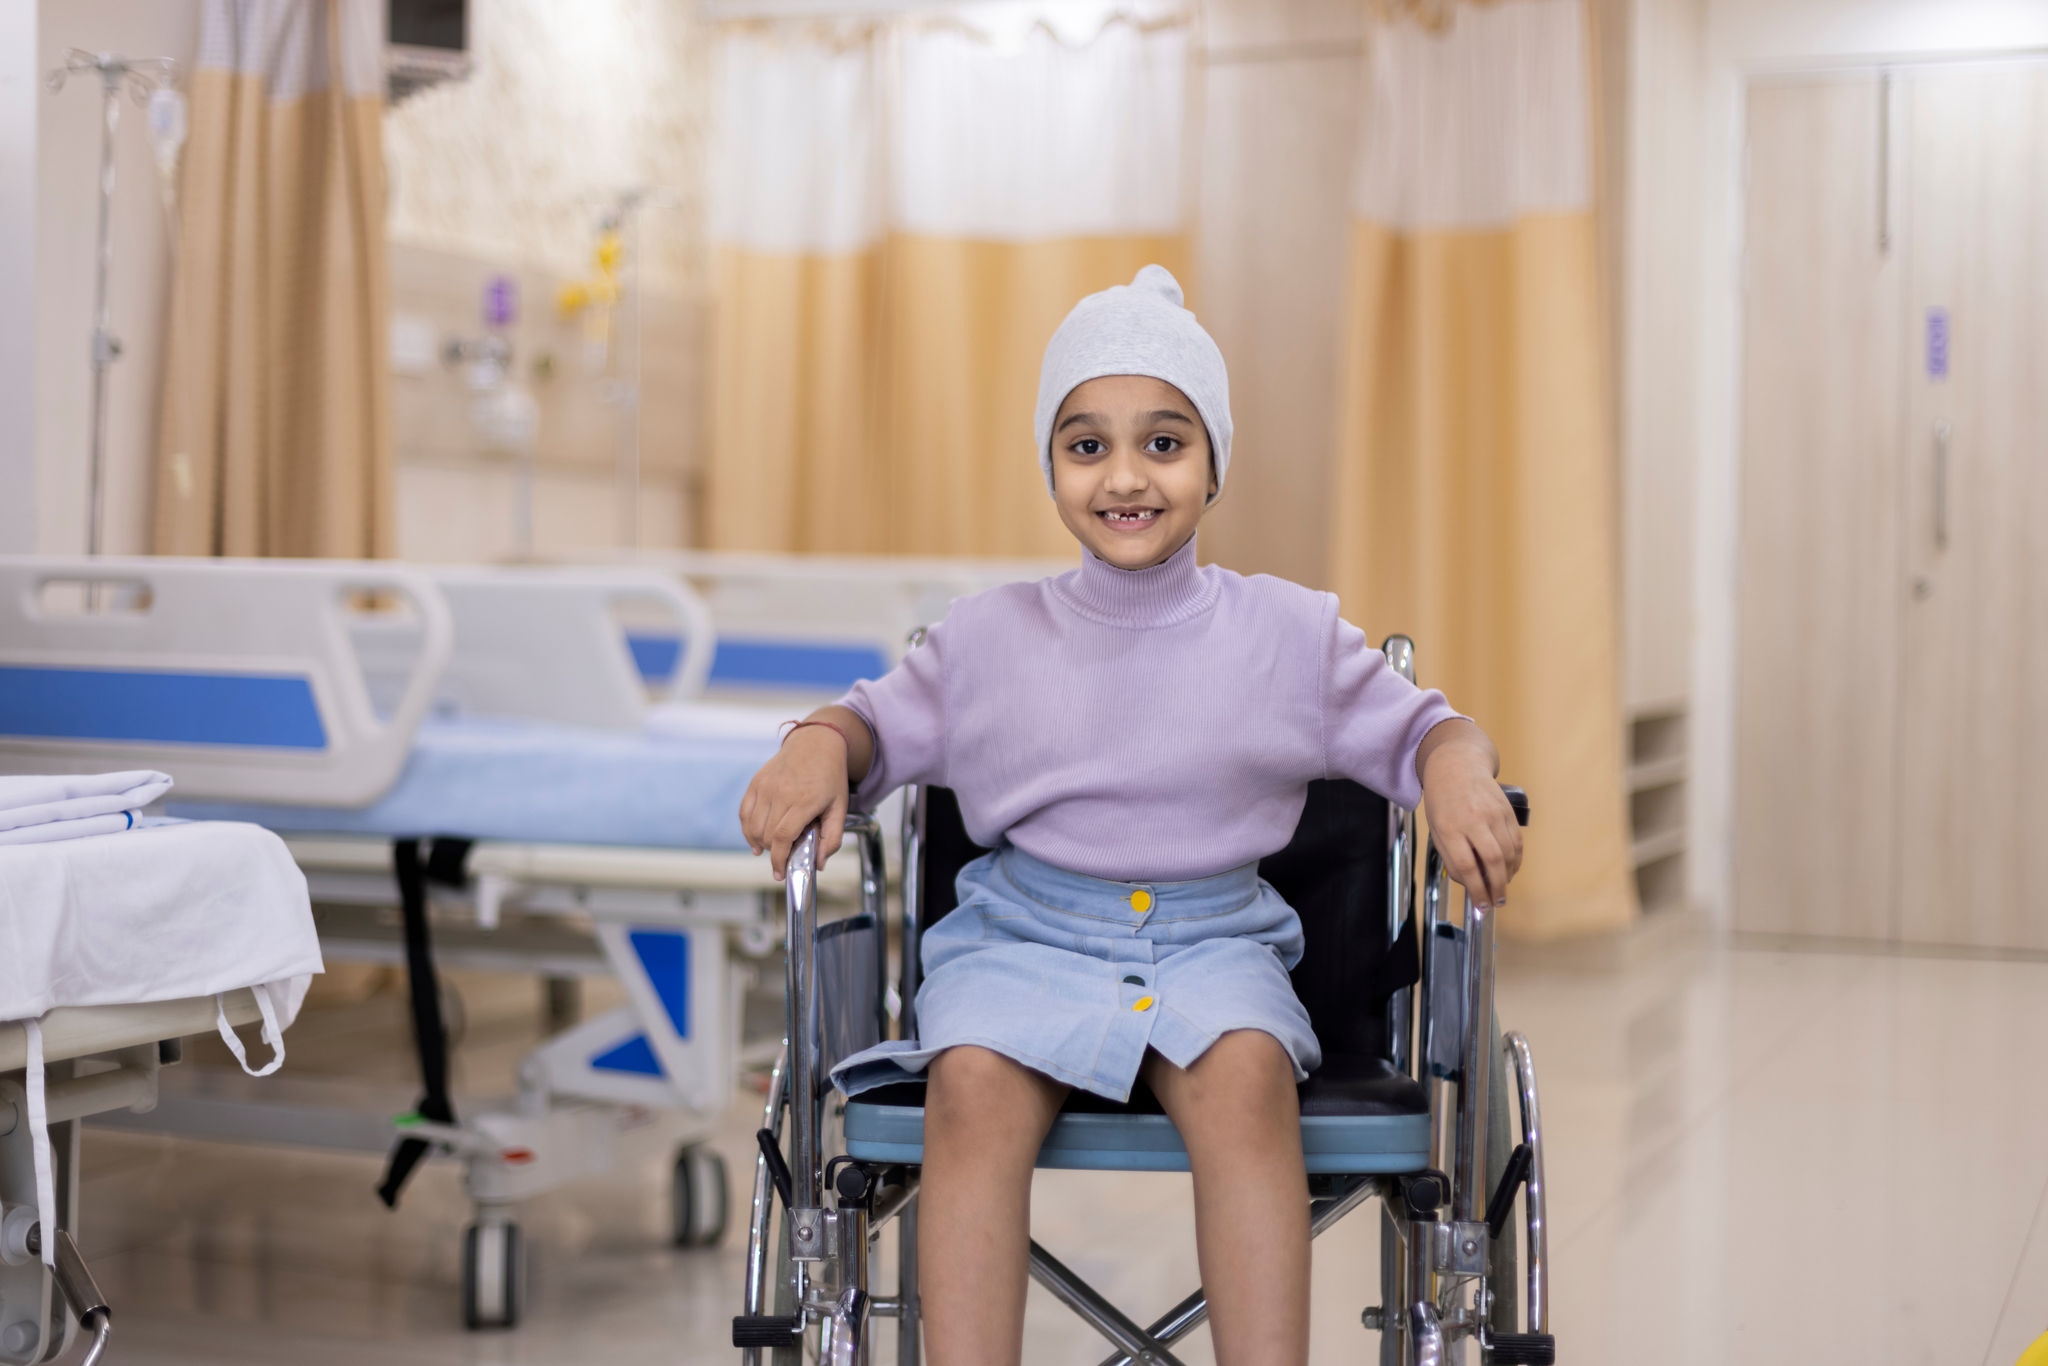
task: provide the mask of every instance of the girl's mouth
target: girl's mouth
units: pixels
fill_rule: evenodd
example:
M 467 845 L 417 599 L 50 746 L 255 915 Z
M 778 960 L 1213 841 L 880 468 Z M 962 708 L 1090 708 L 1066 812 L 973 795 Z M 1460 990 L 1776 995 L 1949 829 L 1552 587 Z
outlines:
M 1127 533 L 1147 530 L 1154 525 L 1163 512 L 1159 508 L 1117 508 L 1100 511 L 1096 515 L 1113 530 Z

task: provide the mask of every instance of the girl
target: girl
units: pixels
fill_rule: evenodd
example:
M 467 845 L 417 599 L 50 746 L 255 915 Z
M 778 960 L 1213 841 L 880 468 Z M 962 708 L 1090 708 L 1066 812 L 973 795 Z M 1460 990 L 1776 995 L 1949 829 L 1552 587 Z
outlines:
M 848 1095 L 929 1068 L 919 1238 L 926 1343 L 935 1366 L 984 1366 L 1021 1360 L 1031 1176 L 1037 1151 L 1071 1086 L 1123 1101 L 1141 1077 L 1180 1130 L 1193 1166 L 1199 1261 L 1218 1360 L 1228 1366 L 1307 1361 L 1308 1212 L 1296 1089 L 1321 1054 L 1287 975 L 1303 951 L 1297 916 L 1257 874 L 1257 861 L 1288 843 L 1313 778 L 1349 776 L 1409 808 L 1421 801 L 1450 870 L 1473 896 L 1498 904 L 1521 861 L 1520 829 L 1495 780 L 1498 756 L 1478 727 L 1397 675 L 1326 593 L 1196 563 L 1195 528 L 1227 476 L 1232 434 L 1225 363 L 1166 269 L 1148 265 L 1133 281 L 1081 300 L 1047 346 L 1036 413 L 1037 452 L 1059 515 L 1084 552 L 1076 572 L 961 599 L 898 668 L 801 722 L 748 788 L 739 815 L 750 845 L 782 874 L 794 838 L 822 817 L 820 852 L 837 849 L 849 801 L 866 808 L 905 782 L 952 787 L 971 837 L 994 851 L 960 873 L 958 909 L 925 934 L 918 1040 L 887 1043 L 842 1062 L 833 1079 Z

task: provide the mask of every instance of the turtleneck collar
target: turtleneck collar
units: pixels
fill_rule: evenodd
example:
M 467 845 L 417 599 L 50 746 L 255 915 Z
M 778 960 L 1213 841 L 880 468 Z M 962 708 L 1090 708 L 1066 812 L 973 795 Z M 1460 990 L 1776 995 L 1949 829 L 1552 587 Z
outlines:
M 1159 564 L 1132 571 L 1115 567 L 1084 548 L 1080 570 L 1053 579 L 1054 591 L 1066 604 L 1084 616 L 1104 624 L 1137 629 L 1168 626 L 1189 620 L 1208 610 L 1218 598 L 1216 577 L 1196 562 L 1196 538 L 1192 536 L 1179 550 Z

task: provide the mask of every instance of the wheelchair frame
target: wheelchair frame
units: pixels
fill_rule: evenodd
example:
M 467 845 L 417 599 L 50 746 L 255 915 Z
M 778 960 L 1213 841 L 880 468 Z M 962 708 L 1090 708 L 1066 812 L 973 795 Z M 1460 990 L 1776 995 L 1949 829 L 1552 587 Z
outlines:
M 1367 1307 L 1361 1322 L 1381 1335 L 1380 1366 L 1447 1366 L 1464 1361 L 1464 1342 L 1477 1341 L 1485 1363 L 1550 1363 L 1555 1357 L 1547 1321 L 1548 1262 L 1542 1127 L 1532 1050 L 1521 1033 L 1496 1034 L 1493 1018 L 1495 911 L 1467 900 L 1462 925 L 1449 916 L 1454 887 L 1432 842 L 1427 850 L 1417 931 L 1421 975 L 1388 1001 L 1392 1063 L 1423 1083 L 1430 1102 L 1432 1167 L 1406 1174 L 1310 1177 L 1312 1237 L 1374 1196 L 1385 1202 L 1381 1287 L 1395 1308 Z M 915 1168 L 826 1156 L 822 1139 L 829 1093 L 819 974 L 816 870 L 819 832 L 813 824 L 792 849 L 786 881 L 788 1031 L 768 1088 L 756 1166 L 742 1314 L 733 1325 L 745 1366 L 793 1366 L 814 1343 L 818 1360 L 837 1366 L 869 1366 L 871 1320 L 898 1320 L 897 1366 L 920 1366 Z M 1030 1276 L 1114 1345 L 1101 1366 L 1180 1366 L 1171 1347 L 1207 1319 L 1207 1298 L 1199 1288 L 1149 1325 L 1140 1326 L 1033 1240 L 1029 1252 Z M 912 788 L 903 829 L 899 993 L 902 1037 L 914 1037 L 925 888 L 921 887 L 925 793 Z M 848 816 L 861 864 L 861 913 L 877 926 L 877 1002 L 886 996 L 886 867 L 880 826 L 867 816 Z M 1390 947 L 1415 911 L 1415 815 L 1389 803 L 1387 929 Z M 1489 1113 L 1495 1068 L 1514 1073 L 1519 1142 L 1496 1174 L 1489 1163 L 1489 1133 L 1498 1141 L 1503 1113 Z M 869 1284 L 880 1231 L 892 1217 L 900 1223 L 896 1295 L 876 1295 Z M 1504 1235 L 1518 1189 L 1523 1191 L 1527 1326 L 1515 1332 L 1514 1236 Z M 771 1285 L 770 1249 L 778 1197 L 784 1207 L 782 1285 Z M 1395 635 L 1383 647 L 1390 664 L 1413 682 L 1413 642 Z M 888 1037 L 887 1018 L 876 1019 L 877 1037 Z M 771 1312 L 771 1295 L 794 1313 Z

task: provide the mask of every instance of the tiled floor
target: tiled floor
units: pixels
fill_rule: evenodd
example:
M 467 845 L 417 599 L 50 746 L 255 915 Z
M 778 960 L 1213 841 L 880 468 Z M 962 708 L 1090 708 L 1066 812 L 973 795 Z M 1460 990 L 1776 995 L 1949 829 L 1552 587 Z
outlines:
M 1505 953 L 1502 1016 L 1531 1035 L 1542 1071 L 1552 1193 L 1554 1329 L 1570 1366 L 1844 1363 L 2008 1366 L 2048 1322 L 2048 963 L 1897 957 L 1715 943 L 1662 934 L 1621 953 Z M 516 1334 L 466 1335 L 457 1322 L 458 1231 L 467 1213 L 454 1167 L 427 1170 L 395 1215 L 374 1201 L 374 1158 L 90 1133 L 82 1240 L 118 1313 L 120 1366 L 339 1366 L 343 1363 L 671 1363 L 732 1359 L 725 1334 L 737 1301 L 742 1236 L 709 1253 L 663 1248 L 665 1166 L 676 1130 L 656 1123 L 628 1134 L 618 1172 L 533 1202 L 522 1215 L 534 1258 L 530 1317 Z M 1164 1308 L 1195 1282 L 1185 1178 L 1043 1174 L 1033 1202 L 1040 1240 L 1142 1317 Z M 1357 1312 L 1376 1298 L 1376 1215 L 1366 1210 L 1325 1236 L 1315 1261 L 1314 1360 L 1373 1361 Z M 532 1027 L 532 987 L 472 982 L 465 1069 L 473 1085 L 506 1073 Z M 304 1021 L 289 1070 L 308 1078 L 391 1033 L 397 1010 L 376 1002 Z M 1030 1363 L 1094 1363 L 1104 1344 L 1034 1289 L 1025 1355 Z M 754 1116 L 737 1106 L 715 1135 L 740 1177 Z M 1183 1353 L 1190 1366 L 1213 1360 L 1202 1334 Z M 404 1055 L 387 1049 L 380 1071 L 402 1082 Z

